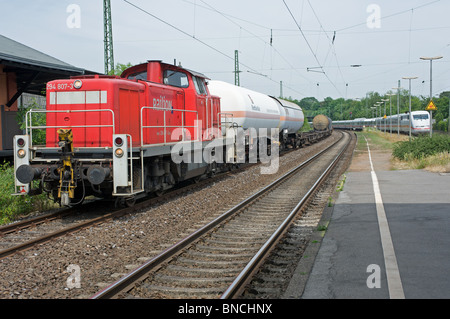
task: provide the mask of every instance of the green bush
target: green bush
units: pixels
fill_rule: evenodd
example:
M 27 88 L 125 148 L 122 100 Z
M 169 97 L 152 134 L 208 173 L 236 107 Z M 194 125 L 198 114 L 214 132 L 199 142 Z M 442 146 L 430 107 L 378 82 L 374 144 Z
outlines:
M 398 142 L 394 144 L 393 152 L 393 156 L 401 160 L 418 159 L 424 158 L 430 156 L 440 153 L 445 152 L 450 152 L 450 136 L 435 134 L 433 137 L 425 136 L 415 138 L 410 142 L 408 141 Z
M 19 108 L 16 116 L 16 120 L 21 130 L 26 130 L 26 115 L 28 111 L 32 110 L 39 111 L 39 106 L 34 98 L 34 100 L 30 104 L 24 107 Z M 32 133 L 32 141 L 33 145 L 45 145 L 46 137 L 46 129 L 34 129 Z M 46 126 L 46 114 L 39 112 L 32 112 L 30 115 L 31 124 L 34 126 Z
M 47 209 L 52 205 L 45 195 L 40 195 L 31 197 L 27 195 L 21 196 L 10 195 L 15 192 L 14 187 L 14 177 L 13 166 L 5 162 L 0 165 L 0 225 L 13 221 L 19 216 L 33 212 Z

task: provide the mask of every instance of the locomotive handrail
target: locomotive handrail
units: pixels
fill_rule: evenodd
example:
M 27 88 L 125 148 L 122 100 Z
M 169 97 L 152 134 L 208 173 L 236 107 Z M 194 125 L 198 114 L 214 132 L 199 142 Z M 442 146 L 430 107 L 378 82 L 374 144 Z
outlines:
M 155 146 L 175 144 L 181 141 L 176 141 L 167 143 L 167 128 L 180 128 L 180 125 L 166 125 L 166 110 L 171 112 L 175 111 L 182 112 L 181 115 L 182 143 L 185 141 L 185 128 L 193 128 L 198 130 L 198 111 L 179 109 L 170 109 L 158 107 L 143 106 L 140 110 L 140 123 L 141 143 L 141 147 L 148 146 Z M 149 129 L 152 128 L 164 128 L 164 143 L 158 143 L 144 144 L 144 140 L 143 129 Z M 155 110 L 159 111 L 163 111 L 163 125 L 143 125 L 143 111 L 147 109 Z M 197 126 L 195 125 L 184 125 L 184 112 L 195 113 Z M 201 135 L 197 133 L 197 139 L 195 140 L 190 139 L 189 141 L 199 141 Z
M 219 130 L 222 130 L 223 126 L 225 126 L 225 129 L 233 126 L 233 118 L 234 114 L 232 113 L 218 112 L 217 115 L 218 122 L 219 128 Z M 229 116 L 231 117 L 231 121 L 227 121 L 227 116 Z M 226 123 L 232 123 L 228 126 L 226 126 Z M 225 121 L 222 121 L 222 119 L 225 119 Z M 222 125 L 222 123 L 225 123 L 225 125 Z
M 30 136 L 30 149 L 33 145 L 32 138 L 32 133 L 33 129 L 64 128 L 100 128 L 111 127 L 113 132 L 111 133 L 115 135 L 115 124 L 114 111 L 110 109 L 106 109 L 72 110 L 36 110 L 32 109 L 26 112 L 26 134 Z M 56 126 L 52 125 L 42 125 L 32 126 L 32 118 L 31 114 L 34 113 L 83 113 L 85 112 L 110 112 L 112 115 L 112 124 L 105 124 L 91 125 L 93 124 L 85 125 L 60 125 Z

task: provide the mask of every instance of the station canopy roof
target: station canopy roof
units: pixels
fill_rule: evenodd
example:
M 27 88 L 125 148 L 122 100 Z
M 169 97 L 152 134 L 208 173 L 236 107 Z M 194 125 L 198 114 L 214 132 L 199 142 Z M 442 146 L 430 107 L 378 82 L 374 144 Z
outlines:
M 42 95 L 47 82 L 59 78 L 67 78 L 74 75 L 95 74 L 97 73 L 89 71 L 73 66 L 48 55 L 4 36 L 0 35 L 0 65 L 4 65 L 3 72 L 13 72 L 16 74 L 17 86 L 18 91 L 15 97 L 7 103 L 10 105 L 24 92 L 34 94 Z

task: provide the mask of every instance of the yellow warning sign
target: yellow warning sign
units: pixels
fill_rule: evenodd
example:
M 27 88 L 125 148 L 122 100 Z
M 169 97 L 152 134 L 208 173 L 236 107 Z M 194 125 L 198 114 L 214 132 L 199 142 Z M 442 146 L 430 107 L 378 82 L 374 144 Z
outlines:
M 436 111 L 437 109 L 436 105 L 434 103 L 431 99 L 426 108 L 427 111 Z

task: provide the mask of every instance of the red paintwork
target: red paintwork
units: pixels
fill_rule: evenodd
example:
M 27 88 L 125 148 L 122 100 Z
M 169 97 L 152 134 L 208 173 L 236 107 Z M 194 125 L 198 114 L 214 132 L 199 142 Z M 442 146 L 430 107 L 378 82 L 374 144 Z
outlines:
M 58 137 L 56 132 L 58 128 L 72 127 L 74 142 L 74 147 L 112 147 L 113 127 L 73 127 L 87 125 L 114 125 L 114 134 L 128 134 L 132 136 L 133 146 L 137 147 L 141 145 L 141 141 L 148 146 L 164 142 L 164 128 L 143 128 L 141 137 L 140 116 L 141 107 L 162 107 L 167 110 L 144 109 L 142 113 L 142 120 L 143 126 L 151 126 L 164 125 L 164 113 L 166 117 L 166 126 L 172 126 L 166 129 L 166 143 L 177 142 L 179 138 L 171 139 L 172 131 L 178 127 L 182 127 L 182 113 L 175 110 L 188 110 L 197 112 L 202 131 L 208 128 L 217 128 L 217 115 L 220 110 L 220 102 L 218 97 L 212 97 L 206 86 L 206 94 L 198 94 L 193 81 L 193 74 L 205 82 L 205 78 L 200 75 L 182 68 L 156 61 L 149 62 L 132 67 L 124 71 L 121 77 L 113 76 L 84 76 L 74 77 L 69 80 L 60 80 L 52 81 L 47 84 L 47 118 L 47 126 L 53 126 L 47 129 L 47 147 L 57 147 Z M 187 76 L 188 87 L 184 88 L 164 84 L 163 74 L 166 70 L 182 72 Z M 197 116 L 190 112 L 184 112 L 184 126 L 194 126 Z M 110 110 L 114 111 L 114 124 L 110 111 L 101 111 L 74 113 L 51 113 L 56 110 L 100 110 Z M 126 79 L 129 75 L 147 71 L 147 80 Z M 73 88 L 74 79 L 82 80 L 82 87 L 78 89 Z M 192 138 L 196 138 L 193 128 L 188 128 Z M 207 140 L 212 137 L 206 134 L 200 139 Z

